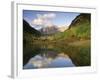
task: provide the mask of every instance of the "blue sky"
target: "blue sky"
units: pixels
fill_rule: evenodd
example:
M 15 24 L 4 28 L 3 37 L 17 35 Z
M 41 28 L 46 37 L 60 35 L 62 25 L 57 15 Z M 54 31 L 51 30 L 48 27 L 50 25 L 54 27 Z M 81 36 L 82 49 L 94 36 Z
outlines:
M 41 18 L 43 20 L 45 16 L 47 19 L 46 19 L 47 21 L 48 17 L 49 16 L 48 24 L 52 24 L 57 26 L 61 26 L 64 25 L 69 26 L 73 19 L 76 19 L 74 18 L 80 14 L 80 13 L 66 12 L 61 12 L 47 11 L 41 11 L 27 10 L 23 10 L 23 19 L 25 19 L 32 27 L 37 28 L 35 24 L 32 24 L 37 22 L 38 24 L 39 22 L 41 23 L 44 21 L 41 22 Z M 40 15 L 39 17 L 37 16 Z M 50 18 L 51 17 L 53 18 Z

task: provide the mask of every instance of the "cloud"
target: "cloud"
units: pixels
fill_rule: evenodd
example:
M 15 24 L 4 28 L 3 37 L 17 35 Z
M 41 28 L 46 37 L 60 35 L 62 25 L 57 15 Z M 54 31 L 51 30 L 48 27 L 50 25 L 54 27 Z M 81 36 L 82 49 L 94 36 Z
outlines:
M 43 18 L 48 19 L 52 19 L 56 17 L 56 14 L 52 13 L 48 14 L 44 14 L 43 17 Z
M 43 25 L 43 20 L 41 19 L 34 19 L 32 23 L 35 25 Z
M 40 15 L 42 14 L 37 14 L 37 18 L 32 21 L 33 26 L 34 25 L 41 26 L 52 26 L 53 24 L 52 20 L 56 17 L 56 14 L 52 13 L 47 13 L 49 14 L 44 14 Z

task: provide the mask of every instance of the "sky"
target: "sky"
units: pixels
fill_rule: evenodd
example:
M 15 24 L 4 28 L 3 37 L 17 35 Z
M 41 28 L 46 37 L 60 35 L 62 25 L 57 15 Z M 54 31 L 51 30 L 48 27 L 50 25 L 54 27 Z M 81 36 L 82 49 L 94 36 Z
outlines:
M 75 13 L 71 12 L 61 12 L 47 11 L 43 11 L 29 10 L 23 10 L 23 19 L 27 21 L 30 25 L 36 29 L 38 29 L 42 27 L 45 27 L 55 25 L 59 27 L 67 25 L 65 26 L 69 26 L 71 23 L 73 19 L 76 19 L 74 18 L 80 14 L 80 13 L 73 12 Z

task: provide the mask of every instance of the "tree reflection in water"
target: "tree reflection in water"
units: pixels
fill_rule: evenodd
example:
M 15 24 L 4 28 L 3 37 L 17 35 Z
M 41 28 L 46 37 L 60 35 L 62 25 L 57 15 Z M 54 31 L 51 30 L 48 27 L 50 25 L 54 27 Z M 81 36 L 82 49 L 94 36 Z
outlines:
M 74 67 L 75 66 L 72 61 L 69 57 L 69 56 L 63 53 L 57 53 L 53 51 L 45 51 L 47 52 L 43 54 L 39 54 L 31 58 L 25 66 L 24 64 L 24 69 L 28 69 L 41 68 L 49 68 L 62 67 Z

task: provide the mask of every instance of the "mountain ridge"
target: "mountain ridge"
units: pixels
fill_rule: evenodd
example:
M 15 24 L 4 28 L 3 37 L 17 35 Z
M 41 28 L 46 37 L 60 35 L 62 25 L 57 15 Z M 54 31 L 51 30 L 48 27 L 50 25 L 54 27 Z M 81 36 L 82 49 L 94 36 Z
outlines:
M 28 22 L 23 19 L 23 32 L 26 33 L 34 34 L 36 36 L 40 35 L 40 32 L 30 26 Z
M 87 21 L 91 22 L 90 21 L 90 19 L 91 15 L 88 13 L 89 14 L 85 13 L 81 13 L 80 15 L 76 16 L 76 17 L 71 23 L 69 26 L 69 30 L 72 26 L 75 27 L 77 25 L 79 25 L 79 23 L 83 23 Z

